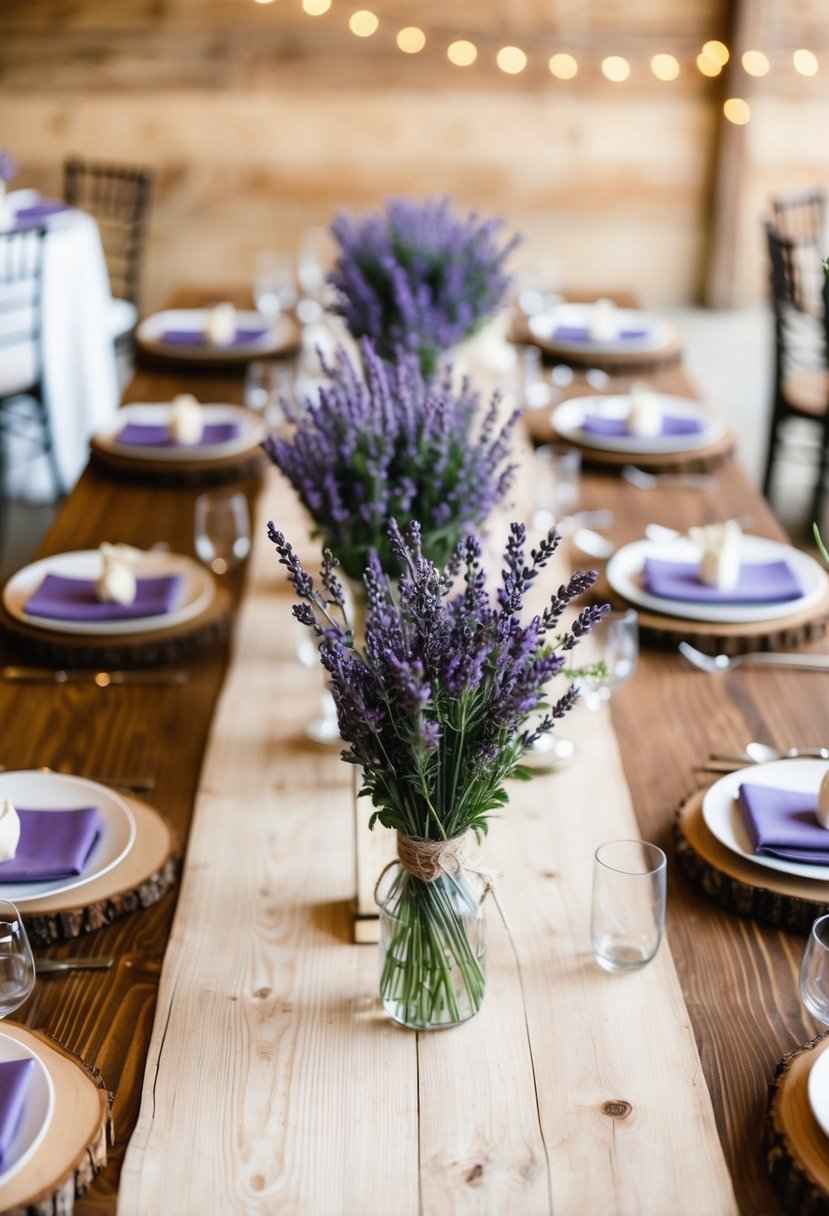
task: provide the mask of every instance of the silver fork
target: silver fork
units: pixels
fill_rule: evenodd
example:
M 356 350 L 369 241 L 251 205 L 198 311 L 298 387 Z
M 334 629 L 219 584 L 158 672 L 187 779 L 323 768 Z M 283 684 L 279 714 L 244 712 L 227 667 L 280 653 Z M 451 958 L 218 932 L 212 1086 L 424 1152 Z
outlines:
M 699 490 L 713 490 L 717 488 L 718 483 L 716 478 L 708 474 L 679 473 L 673 474 L 653 474 L 632 465 L 626 465 L 622 467 L 622 475 L 626 481 L 638 488 L 647 490 L 654 489 L 660 486 L 673 486 Z
M 724 674 L 745 664 L 789 667 L 798 668 L 802 670 L 829 671 L 829 656 L 813 655 L 779 652 L 752 652 L 731 657 L 724 654 L 709 656 L 683 641 L 679 645 L 679 650 L 688 662 L 699 669 L 708 673 Z

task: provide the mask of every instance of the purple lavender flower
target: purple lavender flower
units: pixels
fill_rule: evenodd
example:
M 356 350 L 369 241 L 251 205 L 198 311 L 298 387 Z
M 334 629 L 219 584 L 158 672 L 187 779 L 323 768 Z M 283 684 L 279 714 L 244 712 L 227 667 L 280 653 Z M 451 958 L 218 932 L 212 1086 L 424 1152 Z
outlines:
M 0 148 L 0 180 L 6 184 L 15 178 L 18 173 L 18 167 L 16 161 L 9 152 L 5 149 Z
M 412 520 L 420 520 L 419 545 L 430 560 L 443 567 L 466 531 L 480 528 L 511 483 L 514 466 L 507 463 L 508 439 L 518 417 L 518 410 L 502 425 L 497 394 L 481 420 L 478 396 L 465 380 L 458 391 L 452 388 L 449 369 L 441 380 L 425 381 L 415 356 L 402 354 L 388 363 L 379 358 L 370 341 L 361 342 L 365 380 L 341 348 L 334 366 L 325 368 L 331 384 L 320 388 L 317 402 L 285 403 L 286 412 L 296 428 L 290 437 L 272 435 L 263 443 L 266 452 L 289 480 L 314 521 L 317 535 L 339 558 L 348 576 L 359 580 L 373 550 L 378 554 L 382 569 L 394 572 L 400 569 L 401 553 L 388 533 L 388 520 L 394 518 L 405 528 Z
M 447 197 L 419 202 L 397 199 L 387 201 L 384 212 L 370 214 L 358 223 L 339 213 L 330 229 L 342 251 L 329 278 L 338 296 L 336 308 L 355 337 L 369 336 L 385 359 L 401 350 L 417 354 L 425 376 L 434 373 L 439 355 L 475 331 L 502 303 L 511 284 L 503 265 L 520 238 L 515 237 L 500 250 L 495 239 L 501 220 L 482 221 L 472 212 L 463 219 L 452 211 Z
M 350 747 L 343 757 L 363 767 L 363 793 L 370 795 L 376 809 L 371 819 L 415 839 L 430 840 L 452 837 L 469 828 L 485 833 L 488 816 L 507 801 L 504 778 L 519 774 L 522 753 L 564 716 L 578 698 L 573 684 L 550 706 L 547 701 L 547 685 L 565 669 L 565 655 L 605 612 L 607 605 L 582 609 L 569 633 L 551 643 L 550 633 L 574 594 L 584 592 L 596 579 L 595 571 L 577 575 L 554 593 L 547 611 L 522 624 L 520 617 L 526 592 L 558 544 L 553 533 L 524 561 L 525 533 L 523 525 L 513 524 L 505 556 L 505 574 L 494 602 L 487 594 L 477 539 L 467 536 L 458 547 L 449 566 L 455 580 L 422 556 L 420 526 L 414 521 L 403 531 L 391 520 L 388 539 L 402 569 L 395 587 L 373 553 L 366 570 L 367 608 L 365 643 L 356 650 L 351 632 L 334 618 L 343 618 L 342 597 L 329 559 L 323 573 L 323 592 L 318 592 L 283 535 L 270 524 L 270 534 L 300 601 L 294 614 L 319 637 L 321 662 L 329 674 L 341 735 Z M 536 725 L 527 721 L 541 710 L 543 715 Z

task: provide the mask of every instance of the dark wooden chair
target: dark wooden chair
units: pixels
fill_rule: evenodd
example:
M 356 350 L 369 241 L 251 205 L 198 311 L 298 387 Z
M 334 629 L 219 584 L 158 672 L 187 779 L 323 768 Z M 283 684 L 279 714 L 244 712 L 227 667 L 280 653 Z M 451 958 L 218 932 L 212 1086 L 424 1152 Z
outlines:
M 138 318 L 141 277 L 155 174 L 150 168 L 88 161 L 74 155 L 64 162 L 64 197 L 66 202 L 91 214 L 99 227 L 109 274 L 113 303 L 112 329 L 116 347 L 121 350 L 130 348 Z
M 807 420 L 816 429 L 819 446 L 817 475 L 813 493 L 813 518 L 819 521 L 825 495 L 829 454 L 829 285 L 822 269 L 822 253 L 816 239 L 799 240 L 781 233 L 774 220 L 766 220 L 775 343 L 772 409 L 762 493 L 769 499 L 772 488 L 775 463 L 787 423 L 792 419 Z M 814 288 L 805 281 L 818 271 Z
M 61 496 L 65 492 L 55 454 L 51 425 L 43 391 L 43 364 L 41 330 L 42 272 L 45 227 L 0 233 L 0 441 L 2 445 L 3 490 L 6 491 L 9 441 L 14 443 L 15 460 L 19 453 L 31 448 L 33 456 L 46 453 L 56 495 Z

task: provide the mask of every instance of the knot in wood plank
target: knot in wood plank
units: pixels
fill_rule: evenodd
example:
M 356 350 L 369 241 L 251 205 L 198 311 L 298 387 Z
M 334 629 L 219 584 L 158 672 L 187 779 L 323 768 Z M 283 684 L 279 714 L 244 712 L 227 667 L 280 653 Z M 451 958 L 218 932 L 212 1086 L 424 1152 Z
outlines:
M 480 1181 L 484 1172 L 484 1166 L 480 1162 L 468 1169 L 464 1176 L 464 1181 L 470 1185 L 477 1185 Z
M 608 1100 L 602 1106 L 602 1113 L 614 1119 L 624 1119 L 632 1112 L 633 1108 L 631 1104 L 624 1100 Z

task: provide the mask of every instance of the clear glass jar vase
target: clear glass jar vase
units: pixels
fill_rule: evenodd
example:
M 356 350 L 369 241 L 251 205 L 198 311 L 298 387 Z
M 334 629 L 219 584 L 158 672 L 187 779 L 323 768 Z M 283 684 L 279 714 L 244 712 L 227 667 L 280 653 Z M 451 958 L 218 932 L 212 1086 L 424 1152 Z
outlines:
M 486 923 L 482 884 L 475 875 L 462 869 L 457 875 L 443 874 L 429 882 L 414 876 L 397 863 L 393 867 L 385 891 L 379 899 L 381 973 L 380 993 L 386 1013 L 401 1025 L 414 1029 L 444 1028 L 466 1021 L 480 1009 L 485 989 Z

